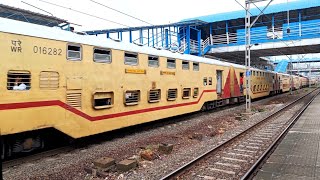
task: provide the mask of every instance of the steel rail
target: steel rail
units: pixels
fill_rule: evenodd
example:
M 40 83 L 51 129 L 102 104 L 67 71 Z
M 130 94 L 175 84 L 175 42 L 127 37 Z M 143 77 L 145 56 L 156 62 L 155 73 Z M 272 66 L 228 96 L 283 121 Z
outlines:
M 269 147 L 260 157 L 252 166 L 247 172 L 244 176 L 242 176 L 241 180 L 252 179 L 257 171 L 259 167 L 269 156 L 278 145 L 285 136 L 289 131 L 291 128 L 297 121 L 308 107 L 313 101 L 320 93 L 320 90 L 305 106 L 301 108 L 301 109 L 294 117 L 290 118 L 290 123 L 275 140 Z
M 11 167 L 13 167 L 19 165 L 23 163 L 35 161 L 41 159 L 45 157 L 52 157 L 60 154 L 63 153 L 69 152 L 74 150 L 76 149 L 70 146 L 63 146 L 65 147 L 61 147 L 46 151 L 45 151 L 31 155 L 23 157 L 10 160 L 4 161 L 3 164 L 3 171 L 5 171 Z
M 277 111 L 271 114 L 264 119 L 253 125 L 249 127 L 245 130 L 226 141 L 219 145 L 209 150 L 192 160 L 185 164 L 181 166 L 177 169 L 171 172 L 160 179 L 160 180 L 164 180 L 173 179 L 176 177 L 177 177 L 187 170 L 191 169 L 192 166 L 209 156 L 210 156 L 211 153 L 218 150 L 237 139 L 239 137 L 240 137 L 252 129 L 253 129 L 263 123 L 279 114 L 283 111 L 294 105 L 300 101 L 301 100 L 313 93 L 315 91 L 319 89 L 317 88 L 307 94 L 297 99 L 281 108 Z M 319 93 L 320 92 L 316 93 L 319 94 Z

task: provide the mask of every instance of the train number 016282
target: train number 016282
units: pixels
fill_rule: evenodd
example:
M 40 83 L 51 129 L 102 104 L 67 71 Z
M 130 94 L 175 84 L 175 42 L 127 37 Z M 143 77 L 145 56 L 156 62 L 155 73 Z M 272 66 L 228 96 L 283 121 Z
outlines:
M 56 55 L 61 56 L 62 54 L 62 49 L 58 48 L 43 47 L 39 46 L 34 46 L 33 48 L 33 52 L 36 54 L 51 55 Z

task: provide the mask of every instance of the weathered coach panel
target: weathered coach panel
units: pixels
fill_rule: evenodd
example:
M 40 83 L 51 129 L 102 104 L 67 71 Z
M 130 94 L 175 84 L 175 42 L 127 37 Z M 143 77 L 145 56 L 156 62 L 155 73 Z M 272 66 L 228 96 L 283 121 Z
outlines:
M 53 127 L 75 138 L 85 136 L 159 119 L 200 110 L 204 102 L 233 97 L 243 96 L 238 93 L 234 95 L 234 88 L 239 87 L 240 69 L 236 70 L 233 75 L 232 94 L 226 95 L 226 90 L 231 87 L 230 81 L 226 86 L 227 79 L 231 77 L 229 73 L 230 67 L 188 61 L 114 49 L 94 46 L 71 42 L 66 42 L 33 37 L 0 33 L 3 40 L 1 46 L 5 49 L 4 56 L 7 63 L 2 67 L 2 84 L 7 84 L 7 87 L 1 86 L 4 97 L 1 101 L 1 116 L 11 120 L 1 122 L 2 134 L 11 134 L 49 127 Z M 105 52 L 111 58 L 106 62 L 99 62 L 94 60 L 96 50 Z M 13 90 L 11 84 L 20 77 L 28 87 L 24 90 Z M 217 94 L 217 73 L 221 73 L 221 92 Z M 138 62 L 131 63 L 135 57 Z M 131 98 L 132 102 L 125 102 Z M 102 104 L 101 99 L 107 101 Z M 170 93 L 175 95 L 168 97 Z
M 259 70 L 253 70 L 252 73 L 251 87 L 252 95 L 251 94 L 252 99 L 268 96 L 272 90 L 272 89 L 269 88 L 272 86 L 272 73 Z
M 290 89 L 290 76 L 286 74 L 279 74 L 280 80 L 280 90 L 283 92 L 288 92 Z
M 60 76 L 55 79 L 57 85 L 61 83 L 59 79 L 63 79 L 64 75 L 57 72 L 63 68 L 63 57 L 65 57 L 65 43 L 54 41 L 45 41 L 42 39 L 5 33 L 1 33 L 1 51 L 3 62 L 1 66 L 1 83 L 0 90 L 2 95 L 0 108 L 1 110 L 1 126 L 2 134 L 11 134 L 24 131 L 29 131 L 33 129 L 38 129 L 52 126 L 57 121 L 64 121 L 64 109 L 52 105 L 64 99 L 64 89 L 52 87 L 48 84 L 40 86 L 41 83 L 47 83 L 47 80 L 41 79 L 40 74 L 44 75 L 46 73 L 58 74 Z M 13 90 L 14 84 L 19 78 L 27 85 L 26 90 Z
M 0 105 L 0 127 L 1 133 L 4 137 L 4 150 L 1 158 L 12 152 L 14 146 L 23 147 L 25 143 L 29 145 L 25 151 L 30 151 L 30 139 L 35 148 L 43 147 L 44 142 L 39 129 L 49 132 L 47 128 L 55 129 L 73 138 L 78 138 L 143 123 L 202 110 L 208 110 L 225 105 L 243 101 L 246 93 L 245 66 L 199 57 L 134 45 L 91 36 L 81 35 L 66 31 L 0 18 L 0 48 L 2 62 L 0 68 L 0 90 L 1 94 Z M 251 73 L 251 98 L 254 99 L 278 93 L 286 89 L 287 85 L 285 80 L 279 74 L 269 71 L 265 71 L 252 68 Z

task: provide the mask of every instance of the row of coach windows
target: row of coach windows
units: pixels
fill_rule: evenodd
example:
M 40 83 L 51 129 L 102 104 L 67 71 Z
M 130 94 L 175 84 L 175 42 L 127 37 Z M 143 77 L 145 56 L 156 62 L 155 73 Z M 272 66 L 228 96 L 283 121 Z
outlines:
M 268 85 L 254 85 L 252 89 L 254 93 L 255 92 L 267 91 L 269 87 Z
M 265 72 L 255 71 L 254 70 L 252 74 L 254 75 L 252 76 L 265 76 L 266 75 Z
M 12 70 L 7 72 L 7 89 L 10 90 L 27 90 L 31 89 L 31 73 L 28 71 L 16 71 Z M 59 87 L 59 74 L 58 72 L 50 71 L 41 71 L 39 75 L 39 88 L 42 89 L 58 89 Z
M 98 48 L 94 48 L 93 53 L 93 58 L 94 62 L 101 63 L 111 63 L 112 61 L 111 51 L 110 49 Z M 71 61 L 80 61 L 82 58 L 82 53 L 81 46 L 79 45 L 75 45 L 69 44 L 67 48 L 67 59 Z M 139 64 L 138 58 L 138 54 L 137 53 L 129 52 L 125 52 L 124 55 L 124 64 L 134 66 Z M 159 57 L 150 55 L 149 57 L 148 55 L 148 66 L 151 67 L 159 67 Z M 167 68 L 171 69 L 175 69 L 176 67 L 176 60 L 168 57 L 167 62 Z M 182 69 L 185 70 L 189 70 L 190 68 L 190 62 L 188 61 L 183 61 L 182 64 Z M 195 71 L 199 71 L 199 63 L 193 62 L 193 70 Z
M 136 105 L 139 103 L 141 94 L 140 90 L 129 90 L 124 93 L 124 104 L 128 106 Z M 149 103 L 153 103 L 160 102 L 161 98 L 161 89 L 155 89 L 148 91 L 148 101 Z M 188 99 L 192 96 L 193 98 L 197 98 L 199 94 L 199 88 L 193 88 L 193 95 L 192 92 L 192 88 L 183 88 L 182 91 L 182 99 Z M 167 98 L 166 96 L 167 101 L 174 101 L 177 99 L 178 95 L 178 90 L 176 89 L 168 89 L 167 92 Z M 111 100 L 108 102 L 112 102 Z

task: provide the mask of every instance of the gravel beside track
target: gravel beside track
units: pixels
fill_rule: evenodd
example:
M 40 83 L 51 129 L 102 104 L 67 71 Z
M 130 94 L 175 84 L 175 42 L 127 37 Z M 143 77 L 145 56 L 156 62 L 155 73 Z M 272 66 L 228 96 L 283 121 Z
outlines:
M 153 127 L 148 130 L 137 132 L 133 134 L 121 136 L 104 142 L 99 144 L 92 144 L 87 147 L 81 148 L 68 153 L 46 158 L 32 162 L 22 164 L 11 168 L 4 172 L 4 179 L 99 179 L 98 177 L 94 177 L 84 171 L 84 167 L 90 166 L 93 160 L 106 156 L 111 157 L 118 161 L 131 157 L 137 158 L 139 162 L 138 168 L 127 172 L 123 172 L 110 171 L 108 175 L 107 179 L 158 179 L 173 170 L 203 153 L 212 147 L 215 146 L 244 129 L 245 129 L 266 117 L 271 113 L 277 110 L 284 104 L 286 104 L 299 97 L 307 93 L 305 89 L 294 92 L 294 95 L 285 94 L 258 101 L 253 103 L 255 112 L 248 120 L 235 121 L 235 116 L 244 111 L 244 105 L 238 106 L 223 110 L 193 114 L 181 121 L 169 123 L 163 123 L 166 125 Z M 158 158 L 152 161 L 144 161 L 137 157 L 142 148 L 148 148 L 155 149 L 159 143 L 170 143 L 175 145 L 172 153 L 168 155 L 162 155 L 158 154 Z M 201 133 L 203 137 L 202 141 L 190 138 L 194 133 Z
M 306 104 L 311 100 L 311 94 L 308 97 L 288 108 L 282 110 L 280 114 L 269 118 L 261 124 L 247 131 L 241 136 L 237 136 L 236 139 L 222 147 L 220 149 L 209 154 L 198 163 L 194 164 L 190 169 L 184 172 L 184 174 L 179 176 L 179 179 L 214 179 L 218 177 L 222 179 L 240 179 L 274 141 L 278 136 L 290 123 L 293 116 Z M 313 97 L 317 92 L 312 92 Z

